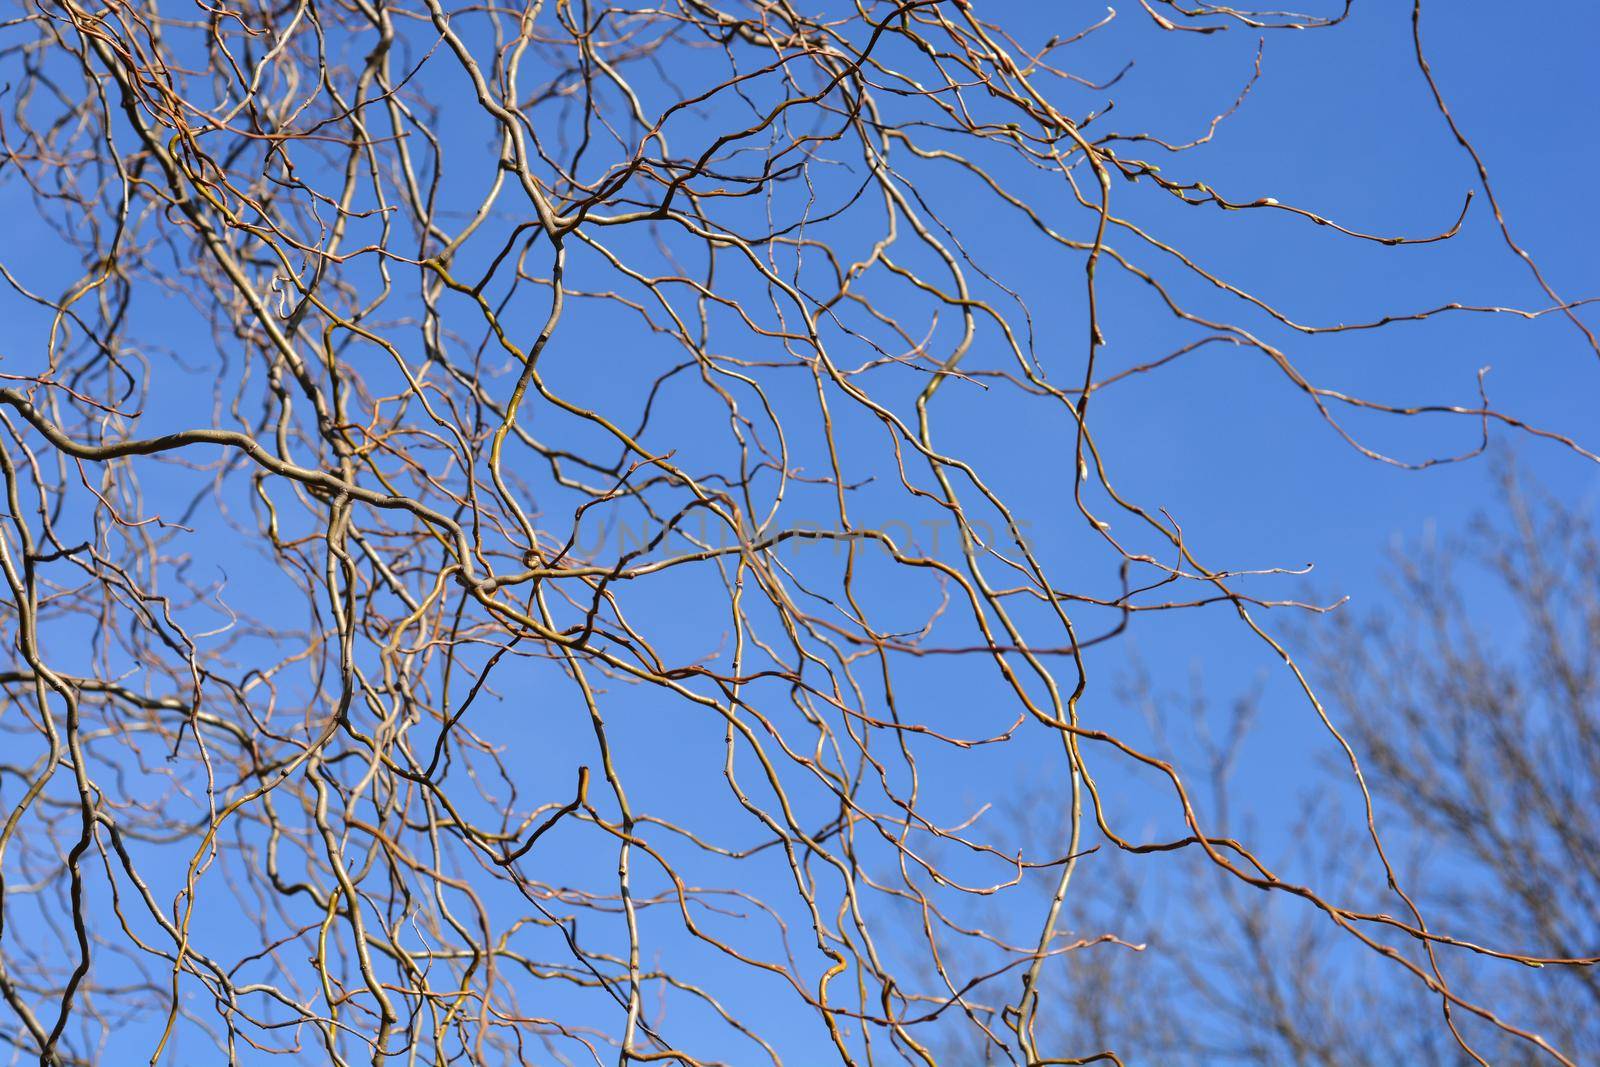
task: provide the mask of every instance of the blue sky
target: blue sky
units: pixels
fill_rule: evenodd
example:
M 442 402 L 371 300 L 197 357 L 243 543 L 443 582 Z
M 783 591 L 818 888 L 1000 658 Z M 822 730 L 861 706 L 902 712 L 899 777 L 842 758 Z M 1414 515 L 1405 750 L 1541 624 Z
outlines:
M 1413 61 L 1409 4 L 1360 3 L 1335 29 L 1267 35 L 1259 84 L 1209 144 L 1163 162 L 1168 177 L 1201 178 L 1234 202 L 1273 197 L 1364 232 L 1421 235 L 1449 228 L 1469 190 L 1478 189 L 1459 236 L 1441 243 L 1393 248 L 1343 237 L 1286 213 L 1185 207 L 1146 185 L 1116 185 L 1117 210 L 1303 323 L 1359 322 L 1454 302 L 1539 309 L 1550 303 L 1500 237 L 1471 164 L 1436 111 Z M 1307 398 L 1258 352 L 1218 344 L 1096 396 L 1090 417 L 1119 489 L 1148 508 L 1166 508 L 1207 563 L 1238 569 L 1315 566 L 1314 577 L 1249 582 L 1259 595 L 1350 597 L 1353 609 L 1384 610 L 1383 556 L 1397 538 L 1460 530 L 1470 515 L 1495 506 L 1489 465 L 1481 461 L 1408 472 L 1361 457 L 1325 424 Z M 1529 14 L 1480 0 L 1457 0 L 1424 11 L 1424 40 L 1440 89 L 1485 162 L 1513 233 L 1567 299 L 1600 295 L 1600 205 L 1587 189 L 1600 160 L 1594 115 L 1600 96 L 1600 13 L 1587 3 L 1550 3 Z M 1591 445 L 1600 360 L 1566 319 L 1459 314 L 1362 333 L 1307 338 L 1270 325 L 1195 280 L 1176 280 L 1173 292 L 1203 311 L 1250 322 L 1316 383 L 1391 404 L 1476 405 L 1479 367 L 1495 408 Z M 1143 729 L 1116 690 L 1135 652 L 1165 689 L 1185 689 L 1196 670 L 1219 697 L 1262 683 L 1267 710 L 1248 748 L 1243 783 L 1266 813 L 1286 812 L 1328 741 L 1269 650 L 1223 607 L 1139 617 L 1127 638 L 1093 650 L 1084 716 L 1137 741 Z M 948 383 L 935 400 L 936 440 L 971 463 L 1013 509 L 1062 586 L 1114 594 L 1115 565 L 1072 507 L 1072 435 L 1061 411 L 1005 389 Z M 1259 38 L 1238 25 L 1215 35 L 1160 32 L 1135 4 L 1070 52 L 1074 71 L 1094 81 L 1136 64 L 1112 89 L 1065 94 L 1069 114 L 1116 107 L 1089 128 L 1190 139 L 1233 100 L 1251 73 Z M 1081 256 L 1051 247 L 948 171 L 931 171 L 921 190 L 932 213 L 1031 308 L 1040 362 L 1062 384 L 1082 377 L 1084 291 Z M 751 839 L 721 780 L 722 722 L 663 707 L 657 694 L 614 686 L 603 698 L 642 807 L 667 819 L 704 820 L 731 845 Z M 551 667 L 527 665 L 503 682 L 505 698 L 479 707 L 475 728 L 502 741 L 533 796 L 565 799 L 575 763 L 593 761 L 586 725 Z M 543 360 L 551 384 L 574 399 L 629 410 L 673 355 L 609 309 L 574 303 Z M 194 370 L 182 373 L 164 357 L 139 431 L 148 434 L 192 424 L 209 403 L 219 357 L 196 315 L 152 302 L 136 310 Z M 1040 736 L 1017 746 L 925 757 L 935 817 L 1006 799 L 1020 782 L 1059 767 L 1059 747 Z M 896 689 L 920 718 L 971 735 L 1010 721 L 1012 709 L 996 707 L 995 680 L 962 661 L 929 658 L 900 668 Z M 632 619 L 668 652 L 693 657 L 724 646 L 727 607 L 700 581 L 668 576 L 629 590 Z M 1101 375 L 1148 360 L 1197 335 L 1176 325 L 1140 282 L 1107 271 Z M 1366 442 L 1412 462 L 1473 448 L 1480 428 L 1472 418 L 1438 415 L 1401 419 L 1354 413 L 1347 426 Z M 450 115 L 442 131 L 455 158 L 476 161 L 447 173 L 447 197 L 474 198 L 492 169 L 483 126 L 459 101 L 461 81 L 436 57 L 418 77 Z M 726 454 L 717 411 L 688 375 L 667 388 L 645 443 L 694 459 Z M 839 424 L 849 461 L 883 480 L 857 493 L 856 513 L 874 522 L 927 520 L 894 486 L 881 429 L 846 411 Z M 226 598 L 271 613 L 283 589 L 206 513 L 188 550 L 227 580 Z M 0 177 L 20 277 L 43 291 L 56 291 L 77 270 L 35 218 L 22 189 Z M 1514 446 L 1523 465 L 1557 493 L 1592 499 L 1600 485 L 1591 462 L 1495 427 L 1496 448 Z M 0 371 L 37 371 L 46 321 L 8 292 L 0 295 Z M 550 836 L 543 871 L 551 882 L 603 879 L 615 850 L 565 829 Z M 789 369 L 768 378 L 798 455 L 820 465 L 809 376 Z M 911 588 L 864 558 L 863 592 L 886 617 L 915 623 L 935 603 L 926 584 Z M 1094 4 L 1025 4 L 1002 16 L 1021 39 L 1075 31 L 1103 14 Z M 1017 187 L 1081 238 L 1087 214 L 1066 203 L 1062 184 L 1021 173 Z M 1100 760 L 1132 826 L 1154 818 L 1146 778 L 1121 779 Z M 805 1064 L 820 1046 L 820 1029 L 799 1016 L 770 1023 Z M 146 483 L 152 511 L 192 496 L 200 483 L 180 471 Z M 791 557 L 802 575 L 836 572 L 831 548 L 811 545 Z M 1007 358 L 993 333 L 981 334 L 966 368 L 1001 367 Z M 547 412 L 533 413 L 536 434 L 577 443 L 583 431 Z M 907 414 L 921 379 L 888 373 L 894 410 Z M 791 521 L 826 523 L 825 503 L 797 489 Z M 759 1018 L 774 992 L 757 981 L 729 996 Z M 788 871 L 774 861 L 741 887 L 780 893 Z M 692 951 L 668 921 L 648 932 L 663 953 Z M 577 252 L 570 284 L 601 275 L 597 257 Z M 204 913 L 200 928 L 226 940 L 230 914 Z M 354 352 L 375 381 L 386 376 L 377 354 Z M 537 325 L 537 298 L 516 310 L 530 334 Z M 872 358 L 838 338 L 841 364 Z M 595 1025 L 614 1024 L 610 1005 L 589 1003 Z M 482 262 L 497 243 L 486 239 L 463 258 Z M 686 117 L 679 150 L 703 131 Z M 619 246 L 642 253 L 646 239 L 618 236 Z M 549 515 L 572 505 L 551 489 Z M 1095 633 L 1105 620 L 1086 612 L 1084 630 Z M 756 303 L 761 294 L 741 287 L 729 294 Z

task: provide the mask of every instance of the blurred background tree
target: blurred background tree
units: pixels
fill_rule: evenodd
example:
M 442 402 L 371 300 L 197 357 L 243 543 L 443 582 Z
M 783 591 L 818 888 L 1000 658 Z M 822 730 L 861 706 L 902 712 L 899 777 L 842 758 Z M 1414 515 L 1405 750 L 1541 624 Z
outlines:
M 1600 940 L 1600 509 L 1594 496 L 1568 498 L 1546 492 L 1503 455 L 1495 464 L 1501 496 L 1467 530 L 1450 538 L 1431 533 L 1397 542 L 1388 567 L 1391 592 L 1378 607 L 1341 609 L 1297 627 L 1290 646 L 1301 650 L 1335 721 L 1358 754 L 1406 882 L 1436 921 L 1467 942 L 1556 959 L 1591 959 Z M 1439 1000 L 1358 953 L 1316 909 L 1207 874 L 1202 865 L 1120 858 L 1103 844 L 1087 865 L 1105 862 L 1106 870 L 1084 880 L 1063 941 L 1085 940 L 1111 929 L 1138 948 L 1108 943 L 1062 955 L 1051 976 L 1060 1005 L 1041 1025 L 1043 1046 L 1113 1048 L 1127 1063 L 1376 1065 L 1474 1062 L 1441 1024 Z M 1593 966 L 1529 965 L 1458 950 L 1445 965 L 1449 980 L 1585 1064 L 1600 1056 L 1600 991 Z M 1221 710 L 1209 706 L 1202 671 L 1187 696 L 1159 690 L 1149 670 L 1126 679 L 1125 699 L 1142 709 L 1167 749 L 1190 746 L 1203 755 L 1204 797 L 1220 826 L 1247 831 L 1250 808 L 1236 797 L 1241 744 L 1256 718 L 1273 710 L 1248 690 Z M 1321 776 L 1277 801 L 1303 811 L 1280 859 L 1300 876 L 1347 899 L 1365 891 L 1352 859 L 1363 844 L 1349 829 L 1347 766 L 1330 762 Z M 1041 852 L 1061 832 L 1046 796 L 1036 795 L 1017 805 L 1012 847 Z M 1490 1064 L 1537 1062 L 1522 1045 L 1457 1014 L 1453 1020 Z M 950 1038 L 951 1062 L 1005 1062 L 970 1032 Z

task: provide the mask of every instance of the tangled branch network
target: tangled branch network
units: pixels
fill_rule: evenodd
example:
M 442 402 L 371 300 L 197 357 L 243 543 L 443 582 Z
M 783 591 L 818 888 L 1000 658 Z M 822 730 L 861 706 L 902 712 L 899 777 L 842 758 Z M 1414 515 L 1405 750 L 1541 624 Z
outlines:
M 938 1062 L 940 1027 L 967 1027 L 997 1059 L 1029 1064 L 1116 1061 L 1115 1050 L 1041 1048 L 1047 963 L 1119 936 L 1061 937 L 1086 849 L 1200 853 L 1218 874 L 1305 904 L 1438 997 L 1440 1027 L 1495 1026 L 1564 1064 L 1563 1052 L 1452 989 L 1442 958 L 1467 952 L 1569 967 L 1437 931 L 1403 889 L 1366 801 L 1370 844 L 1396 905 L 1364 912 L 1283 877 L 1201 816 L 1176 767 L 1084 712 L 1096 649 L 1148 612 L 1222 611 L 1300 672 L 1260 620 L 1273 576 L 1201 558 L 1172 514 L 1119 488 L 1104 397 L 1223 351 L 1271 368 L 1303 406 L 1370 459 L 1419 467 L 1479 452 L 1400 458 L 1369 444 L 1348 420 L 1432 414 L 1481 436 L 1505 425 L 1594 459 L 1582 444 L 1482 403 L 1399 407 L 1317 385 L 1291 358 L 1298 342 L 1456 316 L 1570 318 L 1574 342 L 1596 347 L 1576 307 L 1533 270 L 1548 300 L 1530 308 L 1449 305 L 1336 325 L 1303 324 L 1159 235 L 1174 211 L 1330 241 L 1402 245 L 1450 240 L 1457 204 L 1420 235 L 1376 234 L 1253 191 L 1236 198 L 1182 172 L 1234 110 L 1179 138 L 1116 130 L 1107 88 L 1077 73 L 1103 35 L 1132 19 L 1157 36 L 1329 29 L 1344 20 L 1155 0 L 1041 42 L 980 0 L 858 1 L 811 13 L 789 0 L 683 0 L 633 7 L 574 0 L 445 6 L 445 0 L 21 0 L 3 24 L 0 182 L 19 235 L 7 241 L 1 451 L 6 664 L 0 708 L 0 987 L 15 1055 L 45 1063 Z M 998 795 L 1016 753 L 1053 780 L 1067 832 L 1052 855 L 1000 849 L 966 797 Z M 1108 801 L 1102 782 L 1131 774 L 1151 781 L 1181 829 L 1150 839 Z M 967 906 L 1043 881 L 1048 902 L 1021 939 L 972 924 Z M 1046 451 L 1026 466 L 989 447 L 1003 418 L 1025 423 Z M 1480 161 L 1473 221 L 1520 253 Z M 1425 62 L 1415 40 L 1421 100 L 1475 162 Z M 1171 340 L 1137 360 L 1107 361 L 1117 330 Z M 1010 503 L 1035 486 L 1060 506 L 1042 519 Z M 1344 745 L 1303 678 L 1305 707 Z

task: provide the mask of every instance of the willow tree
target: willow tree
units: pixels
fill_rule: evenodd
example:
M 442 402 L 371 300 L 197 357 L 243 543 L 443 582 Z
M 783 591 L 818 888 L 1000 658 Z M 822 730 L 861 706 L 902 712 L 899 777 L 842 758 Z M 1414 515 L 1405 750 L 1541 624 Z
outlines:
M 1481 375 L 1465 403 L 1364 397 L 1320 383 L 1297 353 L 1453 319 L 1570 319 L 1570 343 L 1600 351 L 1581 314 L 1519 247 L 1484 163 L 1449 113 L 1414 17 L 1417 103 L 1460 145 L 1451 203 L 1385 231 L 1211 172 L 1278 36 L 1343 32 L 1350 5 L 1314 17 L 1153 0 L 1069 28 L 980 0 L 857 3 L 814 12 L 783 0 L 458 4 L 432 0 L 220 0 L 216 3 L 23 1 L 3 24 L 6 361 L 1 401 L 6 605 L 0 984 L 16 1054 L 46 1063 L 357 1062 L 934 1062 L 946 1024 L 966 1027 L 985 1055 L 1035 1064 L 1116 1060 L 1115 1048 L 1053 1048 L 1040 1025 L 1058 956 L 1121 947 L 1118 931 L 1062 937 L 1092 849 L 1185 854 L 1256 901 L 1291 900 L 1410 983 L 1464 1050 L 1484 1027 L 1564 1064 L 1569 1054 L 1448 977 L 1447 958 L 1484 951 L 1557 970 L 1590 964 L 1524 945 L 1476 945 L 1431 919 L 1395 871 L 1353 751 L 1265 617 L 1292 596 L 1292 576 L 1189 543 L 1179 516 L 1118 478 L 1144 458 L 1109 417 L 1120 395 L 1222 352 L 1279 376 L 1311 433 L 1336 433 L 1371 461 L 1419 467 L 1472 456 L 1501 428 L 1592 460 L 1584 444 L 1493 406 Z M 1345 766 L 1365 831 L 1358 851 L 1387 881 L 1380 911 L 1279 875 L 1253 842 L 1229 836 L 1190 793 L 1185 771 L 1121 730 L 1098 659 L 1153 615 L 1228 621 L 1279 660 Z M 1386 254 L 1488 232 L 1531 269 L 1534 302 L 1398 307 L 1359 321 L 1333 306 L 1303 322 L 1209 262 L 1247 231 L 1315 267 L 1316 249 L 1353 244 Z M 1231 89 L 1197 126 L 1153 131 L 1122 125 L 1123 26 L 1134 38 L 1228 48 Z M 996 797 L 1016 773 L 1025 757 L 1067 830 L 1043 852 L 1010 851 L 1004 828 L 964 807 L 974 781 Z M 1462 452 L 1427 434 L 1392 456 L 1367 429 L 1427 414 L 1473 437 Z M 1110 788 L 1142 781 L 1175 829 L 1148 836 Z M 1006 930 L 974 924 L 980 905 L 1015 900 Z M 1203 211 L 1217 243 L 1174 242 Z M 1134 69 L 1174 99 L 1193 90 Z

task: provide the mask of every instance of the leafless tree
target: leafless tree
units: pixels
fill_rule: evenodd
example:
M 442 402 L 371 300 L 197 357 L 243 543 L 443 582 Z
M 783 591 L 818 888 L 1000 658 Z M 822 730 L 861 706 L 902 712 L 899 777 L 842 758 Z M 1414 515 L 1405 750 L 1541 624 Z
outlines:
M 1082 857 L 1176 858 L 1201 885 L 1268 918 L 1279 900 L 1320 916 L 1316 938 L 1391 976 L 1432 1026 L 1426 1044 L 1484 1063 L 1477 1045 L 1573 1064 L 1567 1033 L 1454 973 L 1454 959 L 1484 954 L 1592 983 L 1583 929 L 1484 930 L 1469 900 L 1427 915 L 1388 849 L 1355 753 L 1264 618 L 1292 574 L 1212 559 L 1160 505 L 1121 490 L 1099 399 L 1222 348 L 1263 362 L 1363 457 L 1410 468 L 1471 458 L 1502 428 L 1589 462 L 1593 447 L 1479 400 L 1392 402 L 1326 387 L 1296 364 L 1296 349 L 1454 318 L 1569 319 L 1572 344 L 1600 352 L 1581 312 L 1523 251 L 1425 59 L 1421 5 L 1412 12 L 1419 98 L 1452 133 L 1488 210 L 1472 216 L 1532 271 L 1538 306 L 1448 304 L 1302 322 L 1162 236 L 1174 204 L 1236 224 L 1270 216 L 1304 239 L 1391 248 L 1448 242 L 1468 221 L 1466 205 L 1408 232 L 1366 232 L 1334 214 L 1184 172 L 1255 85 L 1261 52 L 1209 125 L 1183 132 L 1126 129 L 1087 70 L 1107 18 L 1033 41 L 984 0 L 864 2 L 823 15 L 783 0 L 679 0 L 639 7 L 553 2 L 20 0 L 4 23 L 0 176 L 20 237 L 5 245 L 9 354 L 0 399 L 7 668 L 0 711 L 0 985 L 16 1055 L 44 1063 L 567 1063 L 936 1062 L 946 1022 L 967 1028 L 972 1056 L 1042 1065 L 1118 1059 L 1113 1027 L 1055 1042 L 1054 966 L 1131 948 L 1116 876 Z M 1378 891 L 1287 878 L 1170 761 L 1085 701 L 1109 690 L 1093 658 L 1144 616 L 1209 608 L 1278 657 L 1341 753 Z M 962 443 L 978 396 L 1021 403 L 1053 441 L 1036 479 L 1073 509 L 1047 552 L 1006 474 Z M 1061 838 L 1018 852 L 1013 828 L 961 809 L 960 785 L 1044 750 Z M 1314 16 L 1144 0 L 1123 14 L 1170 34 L 1333 32 L 1350 4 Z M 1364 426 L 1426 415 L 1475 435 L 1459 452 L 1424 434 L 1404 457 L 1369 443 Z M 1178 340 L 1132 359 L 1106 355 L 1125 291 L 1127 325 L 1163 316 Z M 1049 306 L 1027 303 L 1022 247 L 1056 272 Z M 1080 870 L 1106 929 L 1068 936 L 1079 921 Z M 1303 997 L 1291 971 L 1232 997 Z M 1123 804 L 1133 787 L 1163 797 L 1163 826 Z M 1005 909 L 1004 933 L 972 919 L 989 906 Z
M 1594 496 L 1573 500 L 1549 494 L 1507 466 L 1501 476 L 1505 497 L 1466 537 L 1417 547 L 1395 559 L 1397 612 L 1339 618 L 1336 634 L 1316 658 L 1331 697 L 1346 712 L 1352 739 L 1364 756 L 1379 796 L 1427 845 L 1416 879 L 1438 903 L 1439 917 L 1473 940 L 1534 946 L 1554 956 L 1589 956 L 1600 943 L 1600 583 L 1600 517 Z M 1594 969 L 1494 967 L 1464 977 L 1587 1062 L 1600 1054 L 1600 986 Z
M 1479 945 L 1540 946 L 1547 955 L 1581 958 L 1600 942 L 1596 853 L 1600 851 L 1600 770 L 1594 736 L 1600 725 L 1600 501 L 1547 495 L 1508 463 L 1500 468 L 1503 498 L 1462 537 L 1403 544 L 1392 558 L 1393 596 L 1381 610 L 1335 612 L 1301 628 L 1294 642 L 1311 649 L 1309 666 L 1361 760 L 1410 885 L 1437 920 Z M 1426 993 L 1347 951 L 1313 912 L 1192 868 L 1141 870 L 1111 858 L 1101 878 L 1081 880 L 1076 924 L 1087 929 L 1113 924 L 1138 940 L 1137 951 L 1076 952 L 1050 979 L 1066 1006 L 1050 1024 L 1060 1041 L 1110 1045 L 1137 1062 L 1299 1064 L 1471 1063 L 1440 1026 Z M 1582 1063 L 1600 1053 L 1594 970 L 1584 967 L 1529 967 L 1525 959 L 1480 955 L 1451 960 L 1451 985 L 1491 999 Z M 1193 751 L 1204 771 L 1202 796 L 1222 825 L 1237 816 L 1242 748 L 1252 722 L 1272 707 L 1260 692 L 1246 692 L 1227 708 L 1211 707 L 1201 678 L 1187 698 L 1164 690 L 1143 670 L 1126 684 L 1128 702 L 1143 709 L 1165 748 Z M 1331 765 L 1323 778 L 1306 784 L 1285 859 L 1348 900 L 1364 891 L 1349 858 L 1360 850 L 1340 819 L 1341 768 Z M 1006 823 L 1021 848 L 1059 832 L 1049 807 L 1033 798 Z M 1493 1064 L 1532 1061 L 1530 1053 L 1502 1035 L 1477 1033 L 1473 1045 Z M 945 1037 L 958 1062 L 983 1062 L 980 1048 L 953 1031 Z

